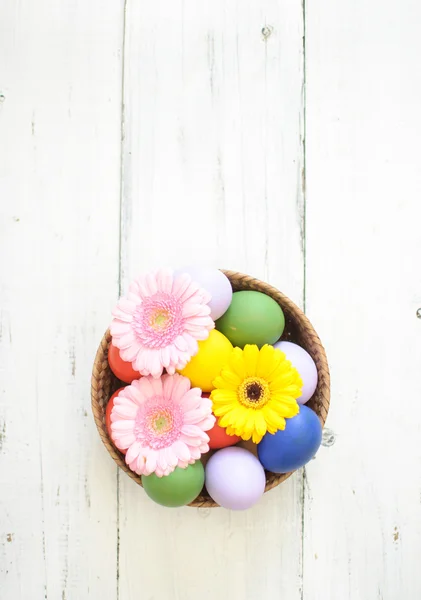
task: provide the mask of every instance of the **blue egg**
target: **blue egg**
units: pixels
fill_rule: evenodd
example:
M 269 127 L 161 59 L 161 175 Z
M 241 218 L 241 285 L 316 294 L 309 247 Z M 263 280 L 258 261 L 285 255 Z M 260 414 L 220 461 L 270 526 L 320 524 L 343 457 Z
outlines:
M 285 430 L 280 430 L 273 434 L 266 434 L 258 445 L 257 449 L 260 462 L 266 470 L 276 473 L 287 473 L 295 470 L 303 466 L 312 459 L 320 446 L 322 438 L 322 428 L 321 423 L 316 413 L 306 406 L 301 405 L 299 414 L 294 417 L 286 419 L 286 425 Z

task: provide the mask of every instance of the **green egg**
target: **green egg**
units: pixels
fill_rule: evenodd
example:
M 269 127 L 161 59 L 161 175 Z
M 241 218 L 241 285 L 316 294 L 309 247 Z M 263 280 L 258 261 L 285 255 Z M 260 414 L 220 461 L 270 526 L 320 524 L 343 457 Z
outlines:
M 285 327 L 285 318 L 281 307 L 268 295 L 255 291 L 240 291 L 233 294 L 232 301 L 228 309 L 222 317 L 216 321 L 216 328 L 228 338 L 234 346 L 242 348 L 247 344 L 256 344 L 259 348 L 266 344 L 274 344 L 281 336 Z
M 200 461 L 196 461 L 193 465 L 188 465 L 185 469 L 178 467 L 169 475 L 160 478 L 153 474 L 146 476 L 142 476 L 142 484 L 147 495 L 155 502 L 166 507 L 178 507 L 186 505 L 193 501 L 200 493 L 204 485 L 204 467 Z

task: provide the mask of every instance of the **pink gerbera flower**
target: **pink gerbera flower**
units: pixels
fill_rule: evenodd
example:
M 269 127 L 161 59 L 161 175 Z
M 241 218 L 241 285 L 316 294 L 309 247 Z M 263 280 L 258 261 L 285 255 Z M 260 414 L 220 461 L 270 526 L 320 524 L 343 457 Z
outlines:
M 111 436 L 116 446 L 121 450 L 127 450 L 125 459 L 130 469 L 140 475 L 148 475 L 154 472 L 160 477 L 170 474 L 177 466 L 184 468 L 198 460 L 202 454 L 209 451 L 209 437 L 205 432 L 211 429 L 215 422 L 210 399 L 202 397 L 200 388 L 191 388 L 189 379 L 178 374 L 164 375 L 158 379 L 149 376 L 136 380 L 121 391 L 115 400 L 111 415 Z
M 198 350 L 198 340 L 206 340 L 210 330 L 214 328 L 214 323 L 210 316 L 209 302 L 211 298 L 210 294 L 193 282 L 187 273 L 174 277 L 171 271 L 163 269 L 154 274 L 147 274 L 130 284 L 128 297 L 120 299 L 113 313 L 113 318 L 110 328 L 113 344 L 119 348 L 122 359 L 132 363 L 134 369 L 144 375 L 160 376 L 164 368 L 171 374 L 184 368 L 191 358 Z

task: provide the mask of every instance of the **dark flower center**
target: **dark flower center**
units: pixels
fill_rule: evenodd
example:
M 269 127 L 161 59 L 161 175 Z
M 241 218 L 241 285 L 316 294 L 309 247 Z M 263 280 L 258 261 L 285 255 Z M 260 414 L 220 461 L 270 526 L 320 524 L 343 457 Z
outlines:
M 247 388 L 246 393 L 247 397 L 250 401 L 255 402 L 259 400 L 262 394 L 262 387 L 257 383 L 252 383 L 247 386 Z

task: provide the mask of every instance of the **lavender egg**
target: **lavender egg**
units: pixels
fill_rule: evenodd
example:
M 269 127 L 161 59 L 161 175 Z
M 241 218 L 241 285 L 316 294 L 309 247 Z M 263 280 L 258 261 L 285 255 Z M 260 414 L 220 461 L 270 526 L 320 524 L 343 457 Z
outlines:
M 316 366 L 313 360 L 306 350 L 294 343 L 285 341 L 274 343 L 274 347 L 284 352 L 287 358 L 298 371 L 303 381 L 303 386 L 302 395 L 296 400 L 300 404 L 305 404 L 313 395 L 316 389 L 318 381 L 318 375 Z
M 264 492 L 266 482 L 265 471 L 259 461 L 251 452 L 239 447 L 229 447 L 218 451 L 209 459 L 205 471 L 205 485 L 210 496 L 222 507 L 233 510 L 245 510 L 253 506 L 260 499 Z
M 219 269 L 206 268 L 198 266 L 189 266 L 184 268 L 179 269 L 175 272 L 175 276 L 187 273 L 191 276 L 194 281 L 211 294 L 212 298 L 209 304 L 211 311 L 211 318 L 215 321 L 221 317 L 227 310 L 231 303 L 233 291 L 229 280 Z

